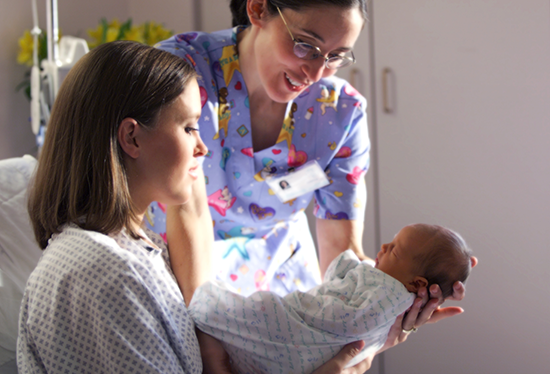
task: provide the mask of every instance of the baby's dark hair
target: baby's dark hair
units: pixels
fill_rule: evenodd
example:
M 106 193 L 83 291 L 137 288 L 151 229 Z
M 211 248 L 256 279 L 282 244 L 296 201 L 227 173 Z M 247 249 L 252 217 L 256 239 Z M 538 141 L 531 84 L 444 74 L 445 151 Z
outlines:
M 425 236 L 426 240 L 424 244 L 429 249 L 422 251 L 421 255 L 415 256 L 414 260 L 417 267 L 415 273 L 426 278 L 428 282 L 428 289 L 433 284 L 438 284 L 441 290 L 443 297 L 447 298 L 453 294 L 453 284 L 458 281 L 465 282 L 469 275 L 471 270 L 471 262 L 472 252 L 462 237 L 457 233 L 452 230 L 437 225 L 419 224 L 411 225 Z

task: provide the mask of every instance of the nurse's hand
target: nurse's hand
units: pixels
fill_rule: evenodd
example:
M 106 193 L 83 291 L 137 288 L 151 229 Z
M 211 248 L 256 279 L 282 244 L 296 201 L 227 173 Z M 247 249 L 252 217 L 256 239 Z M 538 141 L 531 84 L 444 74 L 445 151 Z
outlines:
M 417 293 L 417 297 L 409 311 L 406 314 L 401 326 L 401 331 L 396 339 L 391 346 L 405 341 L 410 332 L 415 331 L 421 326 L 427 323 L 436 323 L 446 318 L 461 314 L 464 310 L 462 308 L 453 306 L 442 308 L 440 306 L 444 301 L 441 291 L 438 285 L 431 285 L 429 291 L 425 288 L 421 288 Z M 448 299 L 459 301 L 463 299 L 465 295 L 465 289 L 462 282 L 456 282 L 453 286 L 453 295 Z M 472 268 L 476 266 L 478 262 L 477 258 L 472 256 L 471 263 Z
M 334 374 L 338 373 L 343 374 L 361 374 L 366 372 L 371 367 L 374 354 L 356 365 L 352 367 L 345 369 L 344 368 L 350 360 L 358 354 L 362 350 L 365 345 L 364 341 L 358 341 L 347 344 L 336 356 L 314 371 L 313 374 Z

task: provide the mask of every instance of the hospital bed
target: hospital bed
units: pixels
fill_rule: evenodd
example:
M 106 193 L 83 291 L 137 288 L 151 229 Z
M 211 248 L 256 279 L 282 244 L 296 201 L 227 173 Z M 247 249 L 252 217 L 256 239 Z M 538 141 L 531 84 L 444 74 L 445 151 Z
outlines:
M 6 374 L 17 373 L 15 362 L 15 354 L 18 326 L 17 322 L 20 304 L 27 279 L 39 260 L 41 252 L 34 238 L 27 210 L 27 186 L 36 165 L 36 158 L 27 155 L 22 157 L 4 160 L 0 160 L 0 301 L 0 374 Z
M 27 187 L 37 163 L 33 156 L 26 155 L 22 157 L 0 160 L 0 374 L 16 374 L 17 370 L 15 357 L 19 309 L 27 279 L 38 262 L 42 252 L 36 243 L 27 211 Z M 39 68 L 37 54 L 34 55 L 34 64 L 31 71 L 31 124 L 33 132 L 36 136 L 39 150 L 49 117 L 49 113 L 55 99 L 59 85 L 68 71 L 78 59 L 89 51 L 85 40 L 68 36 L 61 39 L 58 44 L 57 0 L 46 0 L 47 18 L 48 59 L 43 61 Z M 32 33 L 36 42 L 41 31 L 38 26 L 36 0 L 31 0 L 34 23 Z

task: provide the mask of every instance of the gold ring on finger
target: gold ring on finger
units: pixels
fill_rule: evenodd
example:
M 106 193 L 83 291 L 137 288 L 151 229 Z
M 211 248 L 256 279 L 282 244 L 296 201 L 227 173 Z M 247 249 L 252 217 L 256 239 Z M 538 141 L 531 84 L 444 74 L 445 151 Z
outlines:
M 418 329 L 414 326 L 409 330 L 402 329 L 402 332 L 407 334 L 412 332 L 416 332 L 417 330 Z

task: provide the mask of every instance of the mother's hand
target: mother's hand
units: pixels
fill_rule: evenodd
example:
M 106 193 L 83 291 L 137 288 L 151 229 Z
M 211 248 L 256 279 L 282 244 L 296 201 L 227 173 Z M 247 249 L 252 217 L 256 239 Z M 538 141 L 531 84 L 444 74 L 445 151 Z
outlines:
M 199 342 L 204 374 L 231 374 L 230 360 L 220 341 L 213 337 L 201 331 L 197 327 L 196 334 Z
M 334 357 L 313 372 L 312 374 L 361 374 L 366 372 L 371 367 L 374 354 L 351 368 L 344 369 L 348 362 L 359 353 L 361 352 L 365 345 L 365 341 L 357 341 L 348 344 Z

